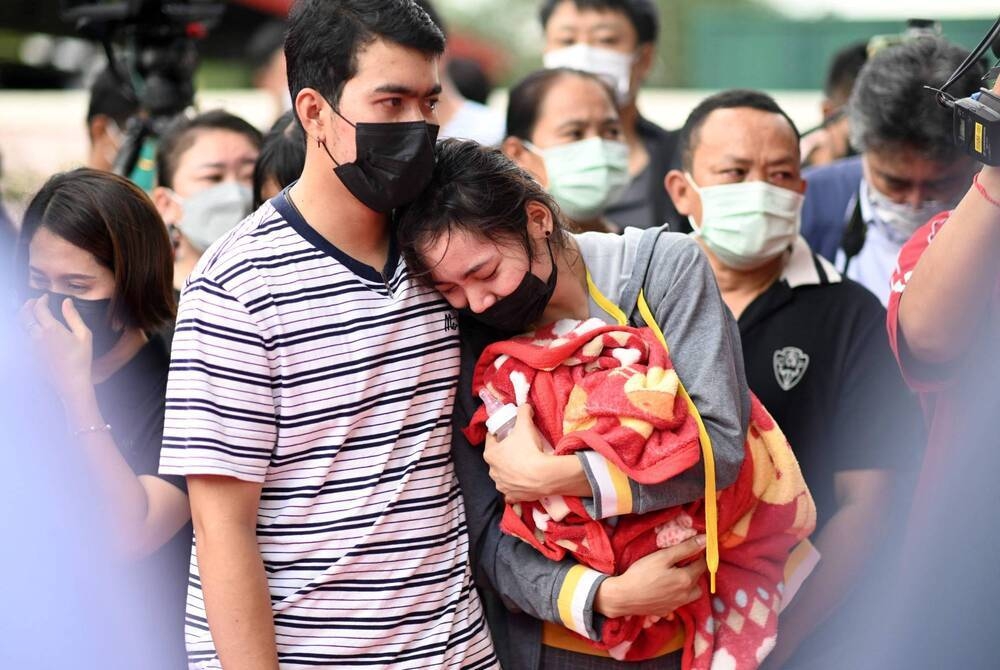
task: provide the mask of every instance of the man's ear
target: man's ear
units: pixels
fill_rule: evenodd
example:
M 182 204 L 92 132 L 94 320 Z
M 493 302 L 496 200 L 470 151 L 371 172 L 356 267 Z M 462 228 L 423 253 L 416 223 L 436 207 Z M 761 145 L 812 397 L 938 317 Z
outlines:
M 506 137 L 503 141 L 500 146 L 502 153 L 512 160 L 520 165 L 524 154 L 529 150 L 524 146 L 523 141 L 519 138 L 512 135 Z
M 821 102 L 821 110 L 822 118 L 825 120 L 836 111 L 840 108 L 831 100 L 825 97 Z
M 679 170 L 673 169 L 668 172 L 664 179 L 664 187 L 673 202 L 675 207 L 679 213 L 685 216 L 692 215 L 695 211 L 697 204 L 696 200 L 697 195 L 683 172 Z
M 165 224 L 170 225 L 175 225 L 179 224 L 183 216 L 183 207 L 176 201 L 176 197 L 171 192 L 169 188 L 158 186 L 153 189 L 151 196 L 154 204 Z
M 324 141 L 328 142 L 332 139 L 326 136 L 330 129 L 322 113 L 326 103 L 323 97 L 314 89 L 306 87 L 300 90 L 295 98 L 293 106 L 296 114 L 302 125 L 309 142 Z
M 636 62 L 634 67 L 635 77 L 635 90 L 645 82 L 655 62 L 656 47 L 654 43 L 647 43 L 639 46 L 637 53 Z
M 88 133 L 91 144 L 93 144 L 104 137 L 107 132 L 109 118 L 103 114 L 95 114 L 88 123 Z
M 542 157 L 527 148 L 522 139 L 514 136 L 508 136 L 501 144 L 501 151 L 523 169 L 528 171 L 544 188 L 548 185 L 547 174 Z

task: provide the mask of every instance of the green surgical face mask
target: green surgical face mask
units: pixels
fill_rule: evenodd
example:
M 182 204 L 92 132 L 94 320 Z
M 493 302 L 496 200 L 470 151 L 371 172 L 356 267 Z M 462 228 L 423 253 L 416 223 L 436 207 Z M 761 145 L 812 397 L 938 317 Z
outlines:
M 621 142 L 596 137 L 567 144 L 554 146 L 543 150 L 527 141 L 523 142 L 527 148 L 542 157 L 548 177 L 548 190 L 564 213 L 573 220 L 583 221 L 597 218 L 618 198 L 629 182 L 628 167 L 628 146 Z
M 723 264 L 738 270 L 748 270 L 758 267 L 775 258 L 789 248 L 798 237 L 803 199 L 802 194 L 761 181 L 753 181 L 702 187 L 697 186 L 690 174 L 684 174 L 701 199 L 702 211 L 701 223 L 689 218 L 695 233 Z

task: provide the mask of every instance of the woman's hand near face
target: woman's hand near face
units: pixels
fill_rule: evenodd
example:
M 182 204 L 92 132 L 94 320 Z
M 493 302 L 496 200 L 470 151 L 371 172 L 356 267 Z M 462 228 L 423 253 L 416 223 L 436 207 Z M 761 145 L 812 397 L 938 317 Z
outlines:
M 667 617 L 677 609 L 699 598 L 702 594 L 698 584 L 700 578 L 707 568 L 704 556 L 680 568 L 677 564 L 702 553 L 705 546 L 705 535 L 699 535 L 671 547 L 659 550 L 641 558 L 631 565 L 622 575 L 611 577 L 603 581 L 599 587 L 594 602 L 594 609 L 607 617 L 614 618 L 631 615 Z
M 32 340 L 36 353 L 45 367 L 49 381 L 60 397 L 65 401 L 92 387 L 91 376 L 92 352 L 92 338 L 90 330 L 86 327 L 70 299 L 65 299 L 61 305 L 54 305 L 51 309 L 60 309 L 69 329 L 62 325 L 53 315 L 48 304 L 48 295 L 27 301 L 21 309 L 19 316 L 21 324 Z

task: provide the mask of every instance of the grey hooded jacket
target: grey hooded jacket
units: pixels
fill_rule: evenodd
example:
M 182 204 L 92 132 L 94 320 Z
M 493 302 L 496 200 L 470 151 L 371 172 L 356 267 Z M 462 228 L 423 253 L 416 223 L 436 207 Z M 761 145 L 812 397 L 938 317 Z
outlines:
M 750 406 L 737 325 L 722 300 L 709 264 L 696 242 L 685 235 L 666 232 L 666 228 L 630 229 L 619 235 L 589 232 L 575 237 L 589 272 L 600 291 L 630 315 L 631 325 L 645 326 L 635 306 L 641 288 L 668 342 L 673 363 L 700 412 L 713 444 L 719 490 L 733 484 L 742 463 Z M 472 370 L 483 348 L 498 337 L 464 316 L 460 321 L 462 336 L 462 371 L 455 409 L 452 456 L 465 502 L 473 574 L 487 606 L 487 615 L 501 661 L 508 670 L 535 670 L 539 665 L 542 621 L 561 623 L 557 601 L 566 576 L 575 561 L 550 561 L 525 542 L 500 532 L 503 502 L 490 479 L 480 446 L 469 444 L 462 432 L 479 403 L 471 391 Z M 658 486 L 631 483 L 634 513 L 644 513 L 690 502 L 704 496 L 704 470 L 700 464 Z M 603 578 L 592 583 L 583 609 L 589 636 L 599 639 L 603 618 L 593 611 L 593 600 Z M 615 322 L 591 300 L 591 316 Z M 593 474 L 582 457 L 591 486 L 599 490 Z M 620 667 L 614 661 L 608 660 L 608 668 Z

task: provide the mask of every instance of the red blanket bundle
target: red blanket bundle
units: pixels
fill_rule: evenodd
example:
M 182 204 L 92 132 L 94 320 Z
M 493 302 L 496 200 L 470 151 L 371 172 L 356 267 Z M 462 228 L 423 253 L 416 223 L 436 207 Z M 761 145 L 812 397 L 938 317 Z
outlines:
M 593 319 L 585 322 L 561 321 L 530 334 L 490 345 L 480 358 L 473 380 L 474 392 L 486 386 L 502 402 L 531 403 L 539 431 L 560 455 L 588 448 L 600 453 L 632 479 L 643 484 L 663 483 L 701 458 L 697 426 L 678 392 L 678 380 L 665 349 L 651 330 L 608 325 Z M 596 645 L 620 659 L 638 660 L 652 657 L 685 626 L 684 669 L 709 670 L 715 657 L 720 667 L 736 670 L 755 669 L 774 645 L 785 561 L 794 545 L 813 531 L 815 508 L 786 439 L 756 397 L 752 397 L 751 421 L 745 445 L 746 457 L 735 484 L 718 493 L 720 557 L 716 594 L 710 595 L 707 577 L 703 578 L 702 598 L 678 610 L 672 620 L 636 617 L 608 620 Z M 607 574 L 622 574 L 636 559 L 705 531 L 702 501 L 647 514 L 618 516 L 615 523 L 591 519 L 579 498 L 565 498 L 569 514 L 551 517 L 539 502 L 506 506 L 501 529 L 524 540 L 555 561 L 571 553 L 579 562 Z M 466 432 L 476 444 L 485 438 L 485 409 L 480 409 Z

